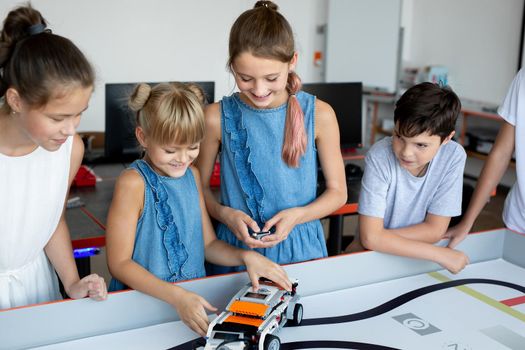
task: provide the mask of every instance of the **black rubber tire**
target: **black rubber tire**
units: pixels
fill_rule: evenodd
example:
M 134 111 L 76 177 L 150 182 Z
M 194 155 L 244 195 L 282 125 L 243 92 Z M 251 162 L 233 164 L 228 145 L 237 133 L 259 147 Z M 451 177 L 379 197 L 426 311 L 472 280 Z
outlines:
M 303 319 L 303 308 L 302 304 L 298 303 L 297 303 L 294 308 L 293 317 L 293 322 L 292 322 L 295 326 L 299 326 L 301 323 Z
M 275 336 L 271 334 L 267 334 L 264 340 L 264 350 L 279 350 L 280 348 L 281 343 L 279 337 Z

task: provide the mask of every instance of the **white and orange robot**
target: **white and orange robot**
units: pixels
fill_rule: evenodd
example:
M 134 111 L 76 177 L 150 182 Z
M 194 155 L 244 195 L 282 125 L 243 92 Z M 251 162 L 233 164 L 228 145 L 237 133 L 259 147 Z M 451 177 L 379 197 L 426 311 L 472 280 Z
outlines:
M 299 297 L 296 293 L 297 281 L 295 281 L 291 292 L 286 291 L 276 284 L 266 279 L 261 279 L 259 289 L 254 291 L 250 282 L 235 295 L 222 313 L 210 323 L 206 337 L 205 350 L 243 350 L 247 349 L 262 350 L 280 350 L 280 339 L 276 334 L 288 322 L 294 325 L 298 325 L 302 322 L 303 310 L 302 304 L 298 303 Z

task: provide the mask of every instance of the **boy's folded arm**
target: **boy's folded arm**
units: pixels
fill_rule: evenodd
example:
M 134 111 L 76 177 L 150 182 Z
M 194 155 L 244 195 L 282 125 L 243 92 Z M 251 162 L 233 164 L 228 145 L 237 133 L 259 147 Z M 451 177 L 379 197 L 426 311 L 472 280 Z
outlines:
M 395 233 L 394 231 L 402 231 L 385 229 L 383 225 L 383 219 L 381 218 L 360 215 L 359 220 L 361 241 L 364 247 L 371 250 L 396 255 L 414 258 L 429 260 L 440 263 L 441 257 L 441 250 L 447 248 L 437 247 L 430 243 L 424 241 L 411 239 Z M 423 224 L 420 224 L 408 228 L 412 228 Z
M 443 216 L 427 213 L 425 220 L 421 223 L 397 229 L 388 229 L 387 232 L 412 240 L 424 242 L 433 244 L 439 242 L 444 236 L 447 231 L 451 217 Z

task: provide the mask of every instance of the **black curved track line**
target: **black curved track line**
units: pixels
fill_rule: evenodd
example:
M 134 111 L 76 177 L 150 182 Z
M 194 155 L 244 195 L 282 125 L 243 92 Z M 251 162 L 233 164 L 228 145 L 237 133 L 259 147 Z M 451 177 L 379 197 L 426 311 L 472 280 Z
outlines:
M 441 290 L 468 284 L 489 284 L 502 286 L 519 291 L 525 294 L 525 287 L 513 283 L 490 279 L 471 278 L 469 279 L 461 279 L 438 283 L 410 291 L 380 305 L 371 309 L 352 314 L 333 317 L 305 319 L 301 322 L 300 326 L 305 326 L 331 324 L 352 322 L 370 318 L 386 313 L 410 301 L 427 294 Z M 302 341 L 281 344 L 281 349 L 286 350 L 290 350 L 308 348 L 343 348 L 361 350 L 397 350 L 397 349 L 380 345 L 355 342 L 339 341 Z M 169 350 L 192 350 L 194 342 L 204 338 L 198 338 L 168 349 Z M 297 327 L 295 326 L 286 326 L 289 327 Z
M 399 350 L 401 349 L 391 347 L 373 344 L 347 341 L 301 341 L 297 342 L 282 343 L 280 349 L 283 350 L 307 349 L 320 348 L 348 349 L 359 350 Z M 196 341 L 201 341 L 205 342 L 204 338 L 198 338 L 184 343 L 168 349 L 169 350 L 191 350 L 196 349 L 194 345 Z
M 202 338 L 197 338 L 178 345 L 170 348 L 166 350 L 191 350 L 195 349 L 195 344 L 198 344 L 202 346 L 206 343 L 206 340 L 205 339 L 201 337 Z
M 280 349 L 283 350 L 289 350 L 315 348 L 324 348 L 364 350 L 400 350 L 400 349 L 379 345 L 366 343 L 346 341 L 301 341 L 297 342 L 282 343 Z
M 333 317 L 319 318 L 305 319 L 302 321 L 300 326 L 304 326 L 330 324 L 352 322 L 378 316 L 394 309 L 412 300 L 427 294 L 441 290 L 468 284 L 487 284 L 498 285 L 510 288 L 525 293 L 525 287 L 523 286 L 507 282 L 489 279 L 480 279 L 474 278 L 472 279 L 461 279 L 444 282 L 420 288 L 401 295 L 374 308 L 360 312 L 352 314 Z

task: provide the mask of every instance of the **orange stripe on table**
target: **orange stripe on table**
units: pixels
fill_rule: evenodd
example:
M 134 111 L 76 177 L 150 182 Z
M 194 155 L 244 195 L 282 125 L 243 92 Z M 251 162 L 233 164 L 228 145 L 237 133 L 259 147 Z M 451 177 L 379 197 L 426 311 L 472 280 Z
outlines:
M 342 207 L 330 214 L 328 215 L 331 216 L 341 215 L 350 214 L 354 214 L 358 212 L 358 204 L 356 203 L 349 203 L 342 206 Z
M 95 247 L 99 248 L 105 246 L 105 236 L 98 236 L 94 237 L 84 238 L 72 240 L 72 245 L 73 249 L 78 249 Z
M 513 306 L 523 304 L 525 304 L 525 296 L 521 296 L 519 297 L 513 298 L 500 301 L 501 303 L 506 305 L 509 306 Z

